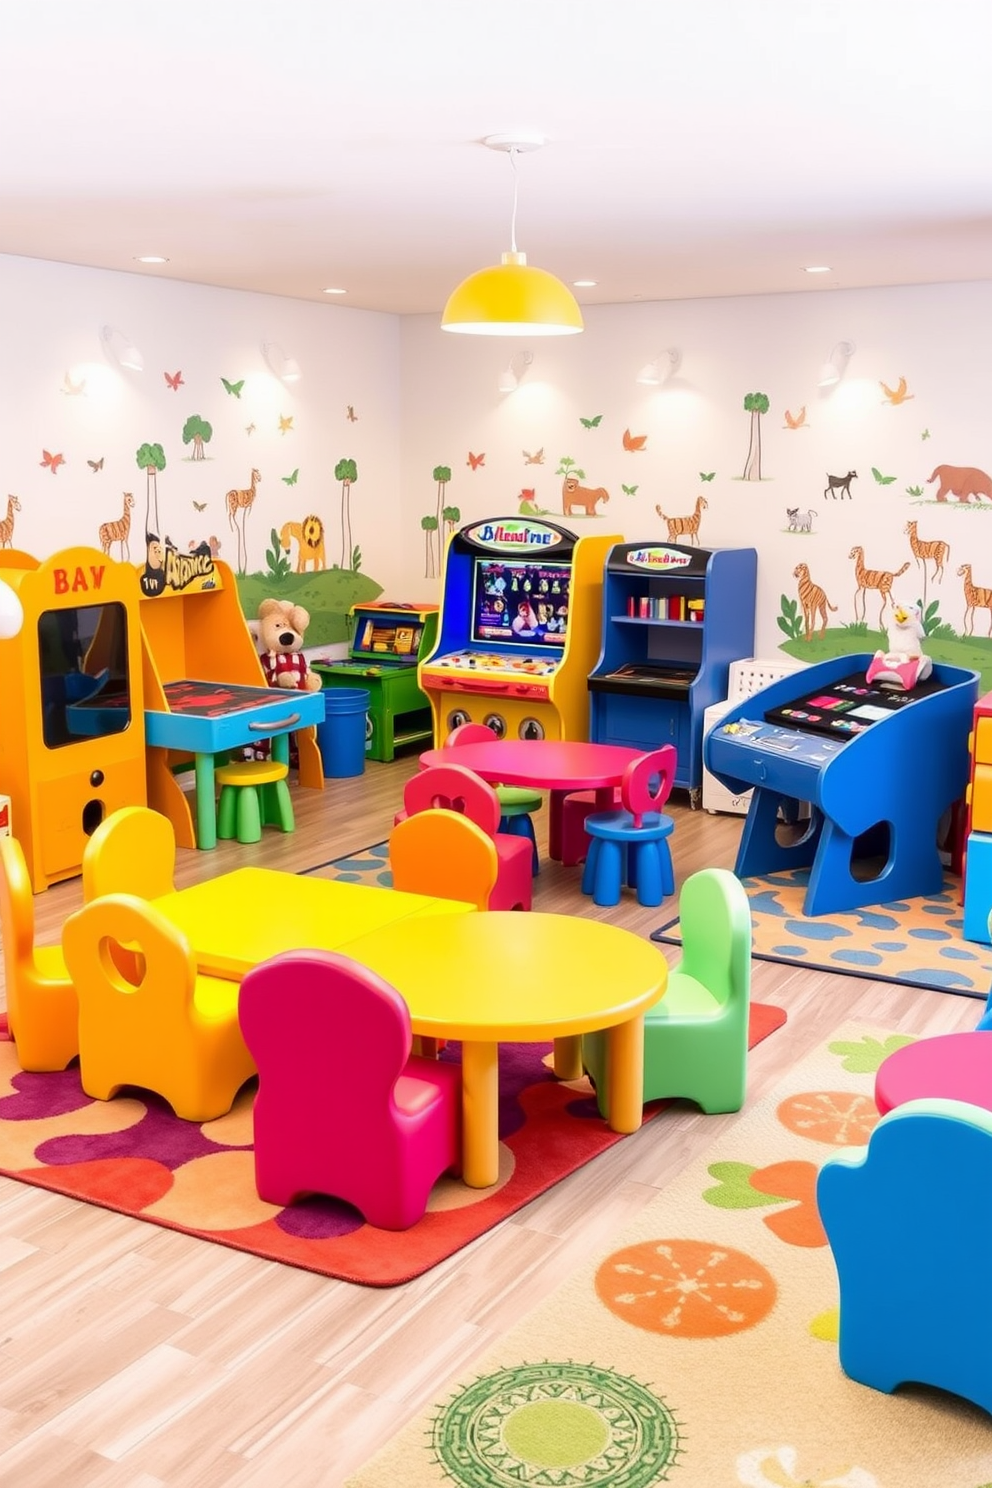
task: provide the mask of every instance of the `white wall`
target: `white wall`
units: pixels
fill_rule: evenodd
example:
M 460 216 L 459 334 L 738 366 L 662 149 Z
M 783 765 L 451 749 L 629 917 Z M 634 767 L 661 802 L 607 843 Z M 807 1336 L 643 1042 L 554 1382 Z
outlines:
M 168 465 L 157 479 L 162 531 L 180 548 L 215 535 L 221 542 L 220 556 L 237 568 L 237 545 L 225 508 L 225 492 L 248 487 L 253 466 L 263 476 L 246 526 L 248 570 L 263 568 L 271 529 L 314 511 L 327 526 L 328 565 L 340 560 L 340 488 L 333 474 L 338 459 L 353 458 L 360 474 L 351 498 L 353 537 L 362 550 L 362 567 L 390 592 L 405 587 L 402 549 L 395 536 L 399 509 L 399 429 L 398 322 L 389 315 L 7 256 L 0 260 L 0 518 L 5 517 L 7 494 L 17 494 L 22 510 L 15 514 L 14 546 L 41 558 L 72 543 L 97 544 L 100 523 L 121 515 L 125 490 L 136 496 L 130 542 L 132 562 L 142 560 L 146 478 L 134 459 L 142 443 L 162 443 Z M 144 354 L 144 372 L 123 371 L 108 363 L 99 337 L 104 323 L 119 328 Z M 259 348 L 274 341 L 299 362 L 303 375 L 297 384 L 286 386 L 269 372 Z M 196 412 L 214 427 L 204 462 L 192 462 L 182 439 L 183 423 Z M 43 465 L 44 451 L 65 456 L 55 475 Z M 221 379 L 245 382 L 239 399 L 226 392 Z M 183 384 L 173 392 L 163 375 L 182 371 Z M 280 417 L 292 419 L 291 429 L 280 433 Z M 66 375 L 83 392 L 67 393 Z M 298 469 L 295 485 L 283 482 Z
M 957 567 L 971 560 L 976 583 L 992 586 L 992 502 L 937 504 L 928 478 L 938 463 L 992 468 L 987 331 L 992 321 L 992 283 L 981 283 L 598 307 L 587 311 L 582 336 L 515 342 L 442 333 L 436 317 L 405 317 L 401 327 L 403 410 L 403 530 L 407 542 L 423 546 L 420 517 L 434 510 L 433 466 L 445 463 L 453 472 L 444 497 L 466 520 L 516 513 L 522 488 L 534 488 L 537 502 L 577 531 L 615 531 L 628 540 L 665 540 L 667 529 L 654 507 L 670 515 L 690 513 L 699 494 L 709 502 L 699 531 L 703 546 L 753 545 L 759 554 L 758 655 L 773 653 L 785 638 L 777 624 L 782 595 L 797 597 L 793 567 L 804 560 L 836 609 L 831 626 L 852 622 L 857 588 L 851 548 L 863 546 L 865 566 L 894 572 L 910 561 L 892 593 L 909 601 L 922 597 L 922 581 L 904 530 L 908 519 L 918 520 L 920 537 L 946 539 L 952 554 L 941 584 L 928 579 L 927 600 L 959 631 L 966 603 Z M 560 460 L 567 454 L 585 469 L 588 485 L 607 487 L 611 500 L 595 519 L 562 518 Z M 762 420 L 762 481 L 744 482 L 750 420 L 742 401 L 748 392 L 764 392 L 771 404 Z M 680 372 L 660 390 L 635 384 L 637 370 L 668 346 L 682 351 Z M 857 345 L 843 381 L 829 393 L 816 386 L 822 363 L 841 339 Z M 496 380 L 514 351 L 527 347 L 535 358 L 516 393 L 499 395 Z M 850 501 L 823 496 L 827 475 L 858 471 Z M 811 535 L 787 532 L 786 507 L 815 510 Z M 624 430 L 648 436 L 643 452 L 627 452 L 621 443 Z M 890 403 L 880 383 L 896 390 L 905 376 L 908 398 Z M 867 624 L 877 626 L 878 596 L 868 592 Z M 523 452 L 544 448 L 544 465 L 526 464 Z M 976 630 L 987 635 L 992 612 L 977 611 Z M 471 471 L 467 452 L 485 453 L 485 464 Z M 786 428 L 785 410 L 795 418 L 805 406 L 805 423 Z M 427 597 L 422 558 L 416 597 Z M 579 421 L 600 414 L 600 426 L 587 430 Z M 871 467 L 894 481 L 878 484 Z M 921 485 L 922 499 L 906 493 Z

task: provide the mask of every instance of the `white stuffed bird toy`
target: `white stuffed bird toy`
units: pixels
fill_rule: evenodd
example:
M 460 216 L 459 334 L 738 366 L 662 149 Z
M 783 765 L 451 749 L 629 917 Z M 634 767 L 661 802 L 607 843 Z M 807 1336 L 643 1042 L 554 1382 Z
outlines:
M 884 686 L 909 690 L 928 677 L 932 670 L 932 659 L 922 651 L 922 642 L 925 636 L 920 606 L 893 603 L 890 622 L 887 628 L 888 650 L 876 652 L 866 674 L 866 679 L 870 684 L 876 681 Z

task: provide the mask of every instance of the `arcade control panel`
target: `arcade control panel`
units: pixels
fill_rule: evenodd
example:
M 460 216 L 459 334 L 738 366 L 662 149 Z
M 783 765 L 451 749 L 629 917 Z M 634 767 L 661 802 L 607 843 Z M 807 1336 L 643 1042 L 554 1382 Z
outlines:
M 561 656 L 543 657 L 473 651 L 464 651 L 433 658 L 429 663 L 431 670 L 439 668 L 502 674 L 517 679 L 522 675 L 545 676 L 554 673 L 560 664 Z

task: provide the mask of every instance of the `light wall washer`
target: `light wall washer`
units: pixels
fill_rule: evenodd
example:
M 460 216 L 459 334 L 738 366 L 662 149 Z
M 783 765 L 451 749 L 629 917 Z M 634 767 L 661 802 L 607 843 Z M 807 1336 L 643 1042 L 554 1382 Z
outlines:
M 270 371 L 278 378 L 285 383 L 291 383 L 299 381 L 302 375 L 300 366 L 296 359 L 287 355 L 277 343 L 266 342 L 261 345 L 261 352 L 264 360 Z
M 348 292 L 343 288 L 337 287 L 324 287 L 321 292 L 328 295 L 343 295 Z
M 589 279 L 582 279 L 573 281 L 571 286 L 579 288 L 587 288 L 596 287 L 599 282 Z
M 669 380 L 681 364 L 681 351 L 676 348 L 668 348 L 653 360 L 642 367 L 636 376 L 635 381 L 645 385 L 661 385 Z
M 529 350 L 525 349 L 514 354 L 506 368 L 498 379 L 498 390 L 505 394 L 514 392 L 532 364 L 534 359 L 533 353 Z
M 110 361 L 119 367 L 134 371 L 143 371 L 144 364 L 142 355 L 130 339 L 120 330 L 109 325 L 101 326 L 100 336 L 105 354 Z
M 840 341 L 833 347 L 827 360 L 821 368 L 817 384 L 822 388 L 835 386 L 845 374 L 849 360 L 856 350 L 854 343 L 849 341 Z
M 491 135 L 482 141 L 488 148 L 508 152 L 515 179 L 509 250 L 503 253 L 501 263 L 482 269 L 462 281 L 449 296 L 442 315 L 441 328 L 455 333 L 497 336 L 544 336 L 573 334 L 583 331 L 582 312 L 568 287 L 548 272 L 527 264 L 526 254 L 516 249 L 517 182 L 516 155 L 540 148 L 545 142 L 541 134 Z
M 168 257 L 153 255 L 144 255 L 140 256 L 136 256 L 135 261 L 146 264 L 164 264 L 170 261 Z
M 832 272 L 830 266 L 820 265 L 815 265 L 813 266 L 806 266 L 803 271 L 810 274 L 820 274 Z

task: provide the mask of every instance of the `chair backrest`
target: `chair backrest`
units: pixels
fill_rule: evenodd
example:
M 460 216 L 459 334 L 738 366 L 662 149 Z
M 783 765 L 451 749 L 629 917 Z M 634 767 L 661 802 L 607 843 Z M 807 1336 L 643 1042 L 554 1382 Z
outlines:
M 147 807 L 124 807 L 110 814 L 94 831 L 85 845 L 82 862 L 83 896 L 84 903 L 101 896 L 126 893 L 150 900 L 173 892 L 176 848 L 174 831 L 169 819 Z
M 497 741 L 497 734 L 484 723 L 468 722 L 458 726 L 449 733 L 444 742 L 445 748 L 472 743 L 491 743 Z
M 673 787 L 678 754 L 674 746 L 667 745 L 642 756 L 627 766 L 621 779 L 621 800 L 624 808 L 633 814 L 635 827 L 640 827 L 644 814 L 660 812 L 668 798 Z
M 475 822 L 489 837 L 494 837 L 498 830 L 501 811 L 498 798 L 493 787 L 471 771 L 459 765 L 441 765 L 422 770 L 407 781 L 404 790 L 404 808 L 409 816 L 434 808 L 461 812 Z
M 243 1037 L 261 1076 L 258 1100 L 265 1103 L 268 1082 L 283 1095 L 305 1101 L 318 1080 L 321 1106 L 339 1116 L 345 1130 L 366 1125 L 369 1111 L 380 1113 L 384 1120 L 391 1111 L 392 1091 L 410 1055 L 412 1042 L 409 1012 L 401 994 L 373 972 L 341 954 L 313 950 L 282 953 L 250 970 L 241 983 L 238 1014 Z M 335 1051 L 348 1051 L 347 1057 L 327 1063 Z
M 140 998 L 141 1018 L 155 1024 L 189 1007 L 196 985 L 196 963 L 187 938 L 144 899 L 129 894 L 110 894 L 92 900 L 65 921 L 62 938 L 65 961 L 79 998 L 81 1024 L 88 1009 L 99 1009 L 102 1017 L 123 1006 L 121 998 Z
M 677 967 L 704 985 L 716 1000 L 723 1003 L 741 999 L 747 1005 L 750 995 L 752 928 L 749 901 L 740 880 L 727 869 L 711 868 L 698 871 L 684 881 L 679 896 L 679 919 L 684 951 Z
M 499 860 L 493 839 L 463 813 L 433 808 L 408 816 L 394 828 L 389 838 L 389 854 L 394 889 L 471 903 L 479 910 L 486 910 L 498 876 Z
M 19 972 L 34 965 L 34 917 L 33 894 L 23 850 L 18 840 L 10 835 L 0 837 L 0 930 L 2 937 L 6 985 L 9 1000 Z

